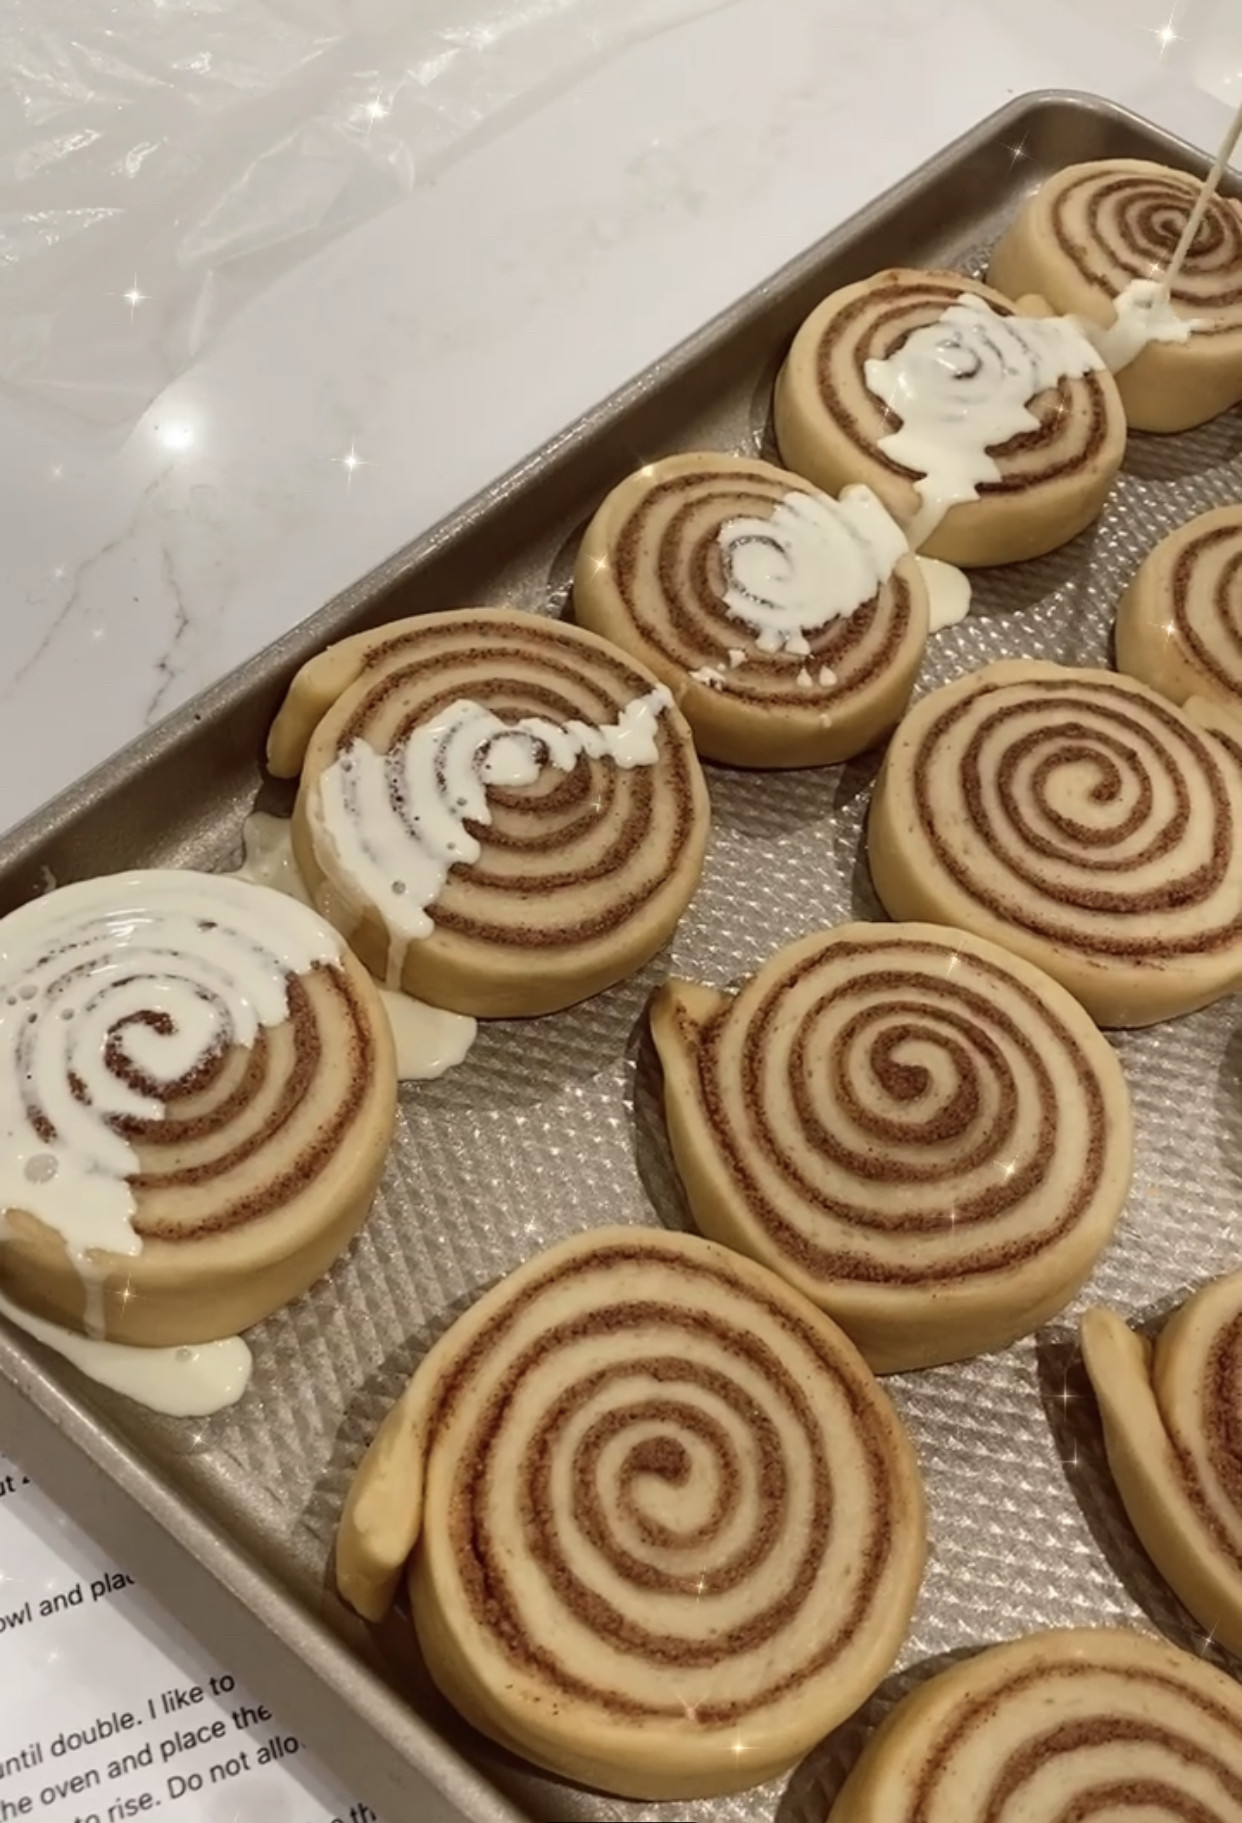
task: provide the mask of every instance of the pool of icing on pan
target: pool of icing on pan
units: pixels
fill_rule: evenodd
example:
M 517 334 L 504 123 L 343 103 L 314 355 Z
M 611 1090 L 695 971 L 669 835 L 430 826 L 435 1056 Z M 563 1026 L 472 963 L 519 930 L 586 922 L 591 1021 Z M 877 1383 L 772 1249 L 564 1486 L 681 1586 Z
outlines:
M 212 1420 L 177 1425 L 108 1403 L 120 1423 L 194 1498 L 317 1609 L 328 1549 L 351 1471 L 376 1424 L 429 1342 L 486 1286 L 547 1242 L 602 1222 L 689 1224 L 662 1129 L 657 1071 L 642 1016 L 649 992 L 669 970 L 724 985 L 753 971 L 784 941 L 848 917 L 879 915 L 860 856 L 860 831 L 877 762 L 873 755 L 824 772 L 749 776 L 710 766 L 715 832 L 702 887 L 668 954 L 625 985 L 574 1011 L 534 1023 L 485 1027 L 464 1065 L 438 1081 L 405 1085 L 390 1165 L 371 1220 L 350 1255 L 307 1297 L 254 1332 L 255 1382 L 241 1406 Z M 561 1787 L 470 1737 L 414 1678 L 434 1722 L 536 1819 L 712 1819 L 714 1823 L 820 1823 L 867 1729 L 899 1694 L 952 1654 L 1046 1624 L 1150 1621 L 1192 1648 L 1202 1643 L 1137 1549 L 1104 1470 L 1099 1432 L 1072 1343 L 1074 1313 L 1100 1299 L 1141 1321 L 1159 1317 L 1194 1287 L 1242 1259 L 1242 1016 L 1229 1002 L 1173 1026 L 1116 1037 L 1133 1091 L 1138 1130 L 1134 1190 L 1118 1237 L 1075 1304 L 1042 1334 L 996 1356 L 887 1382 L 916 1442 L 930 1497 L 932 1560 L 899 1668 L 859 1717 L 831 1737 L 785 1781 L 739 1798 L 658 1806 L 597 1797 Z M 970 617 L 932 637 L 920 692 L 992 658 L 1033 655 L 1073 664 L 1107 663 L 1113 604 L 1138 562 L 1160 536 L 1198 511 L 1242 497 L 1242 412 L 1171 441 L 1135 436 L 1102 520 L 1068 547 L 1032 564 L 976 576 Z M 775 456 L 767 432 L 771 374 L 741 386 L 680 443 Z M 531 562 L 519 584 L 493 600 L 563 608 L 574 543 L 570 539 Z M 909 249 L 911 263 L 947 262 L 978 275 L 999 217 Z M 239 827 L 231 827 L 185 861 L 229 865 L 239 859 Z

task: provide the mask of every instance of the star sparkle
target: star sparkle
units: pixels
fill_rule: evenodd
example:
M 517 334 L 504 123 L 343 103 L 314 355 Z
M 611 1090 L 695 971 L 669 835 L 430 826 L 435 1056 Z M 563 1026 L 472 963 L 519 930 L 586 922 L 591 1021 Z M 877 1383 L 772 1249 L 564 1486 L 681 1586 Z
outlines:
M 131 324 L 139 306 L 149 300 L 148 294 L 143 293 L 139 285 L 137 274 L 135 273 L 129 290 L 122 294 L 122 298 L 130 307 Z
M 1159 47 L 1157 60 L 1162 61 L 1165 54 L 1174 43 L 1179 42 L 1180 36 L 1175 28 L 1177 9 L 1174 5 L 1164 25 L 1144 28 L 1148 33 L 1156 38 Z
M 354 476 L 359 468 L 370 464 L 357 453 L 355 440 L 351 439 L 350 448 L 342 455 L 331 459 L 344 470 L 347 478 L 347 492 L 351 489 Z

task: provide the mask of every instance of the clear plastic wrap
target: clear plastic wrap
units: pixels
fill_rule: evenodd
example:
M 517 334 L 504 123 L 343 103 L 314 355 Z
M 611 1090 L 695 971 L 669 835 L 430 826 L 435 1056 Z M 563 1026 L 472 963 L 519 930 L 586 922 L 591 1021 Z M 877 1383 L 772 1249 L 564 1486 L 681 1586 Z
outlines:
M 125 428 L 242 305 L 333 240 L 394 203 L 481 134 L 509 122 L 613 53 L 731 0 L 605 0 L 421 0 L 415 7 L 392 0 L 108 0 L 8 0 L 0 24 L 0 384 L 102 426 Z

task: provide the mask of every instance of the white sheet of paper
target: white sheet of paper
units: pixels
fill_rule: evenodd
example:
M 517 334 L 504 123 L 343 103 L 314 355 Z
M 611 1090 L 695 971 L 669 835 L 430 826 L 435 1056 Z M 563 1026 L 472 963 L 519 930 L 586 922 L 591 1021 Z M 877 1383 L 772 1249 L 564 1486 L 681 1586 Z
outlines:
M 229 1823 L 262 1817 L 264 1823 L 377 1823 L 373 1809 L 334 1790 L 326 1774 L 255 1693 L 244 1690 L 227 1669 L 209 1663 L 193 1640 L 100 1552 L 80 1530 L 0 1455 L 0 1823 L 35 1817 L 45 1823 L 123 1823 L 160 1811 L 173 1823 Z M 447 1809 L 427 1823 L 450 1823 Z

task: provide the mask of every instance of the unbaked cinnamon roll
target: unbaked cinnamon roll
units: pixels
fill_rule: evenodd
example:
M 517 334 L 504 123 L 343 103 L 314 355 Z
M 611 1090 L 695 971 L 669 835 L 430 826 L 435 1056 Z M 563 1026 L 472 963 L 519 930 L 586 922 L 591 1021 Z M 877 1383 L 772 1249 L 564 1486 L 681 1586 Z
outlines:
M 1198 516 L 1162 540 L 1144 561 L 1118 606 L 1115 634 L 1118 667 L 1178 704 L 1200 695 L 1235 713 L 1242 711 L 1242 506 L 1227 506 Z
M 481 1017 L 545 1014 L 599 992 L 645 964 L 669 938 L 697 886 L 706 846 L 710 806 L 689 730 L 665 685 L 590 632 L 532 614 L 490 610 L 427 615 L 346 640 L 313 660 L 298 675 L 269 738 L 269 765 L 278 776 L 302 775 L 293 828 L 294 855 L 314 901 L 378 978 L 430 1004 Z
M 208 1341 L 246 1328 L 305 1290 L 341 1253 L 365 1217 L 378 1182 L 395 1117 L 396 1087 L 391 1035 L 372 983 L 330 926 L 286 896 L 230 879 L 178 871 L 148 871 L 84 881 L 34 900 L 0 921 L 0 1289 L 37 1316 L 110 1340 L 155 1346 Z
M 811 314 L 796 336 L 775 388 L 775 426 L 783 461 L 830 494 L 853 482 L 867 485 L 906 529 L 911 545 L 930 556 L 968 567 L 1006 563 L 1041 555 L 1067 542 L 1097 517 L 1123 457 L 1127 426 L 1115 383 L 1088 337 L 1073 323 L 1016 310 L 1001 294 L 955 273 L 892 269 L 834 293 Z
M 932 925 L 855 925 L 802 939 L 782 950 L 735 995 L 676 980 L 658 991 L 651 1023 L 665 1071 L 665 1102 L 674 1157 L 698 1226 L 780 1273 L 840 1323 L 877 1373 L 927 1366 L 1002 1347 L 1054 1315 L 1083 1281 L 1116 1225 L 1131 1178 L 1131 1121 L 1127 1089 L 1117 1057 L 1081 1008 L 1052 980 L 987 942 Z
M 1190 1298 L 1165 1325 L 1154 1345 L 1105 1308 L 1090 1310 L 1081 1321 L 1083 1358 L 1100 1404 L 1109 1463 L 1136 1532 L 1156 1566 L 1205 1631 L 1235 1653 L 1242 1652 L 1242 1274 L 1234 1274 L 1210 1284 Z
M 674 692 L 703 756 L 729 764 L 770 768 L 824 765 L 854 756 L 888 734 L 907 704 L 929 631 L 926 591 L 901 529 L 867 488 L 846 489 L 838 502 L 768 463 L 714 454 L 688 454 L 649 464 L 615 488 L 595 515 L 580 547 L 574 575 L 574 613 L 579 622 L 635 655 Z
M 1242 399 L 1242 204 L 1218 194 L 1212 200 L 1168 296 L 1157 295 L 1160 280 L 1175 252 L 1203 186 L 1200 179 L 1148 161 L 1112 159 L 1071 166 L 1047 181 L 1024 206 L 995 249 L 988 281 L 1012 298 L 1036 291 L 1060 312 L 1074 313 L 1106 332 L 1100 343 L 1113 362 L 1128 421 L 1137 429 L 1158 432 L 1184 431 L 1206 422 Z
M 873 1737 L 830 1813 L 829 1823 L 1017 1823 L 1116 1823 L 1132 1818 L 1148 1823 L 1239 1823 L 1242 1818 L 1242 1691 L 1224 1672 L 1155 1638 L 1115 1628 L 1040 1632 L 984 1651 L 933 1678 L 902 1701 Z
M 1008 661 L 984 667 L 923 698 L 904 719 L 889 747 L 873 798 L 867 851 L 875 887 L 892 917 L 940 921 L 996 941 L 1054 976 L 1105 1026 L 1141 1026 L 1192 1011 L 1231 991 L 1242 979 L 1242 746 L 1206 703 L 1179 710 L 1135 680 L 1100 670 L 1078 670 L 1032 661 Z
M 380 1619 L 405 1575 L 422 1653 L 442 1693 L 482 1732 L 540 1765 L 599 1789 L 655 1800 L 740 1791 L 786 1769 L 873 1690 L 893 1661 L 907 1626 L 925 1558 L 923 1496 L 911 1446 L 886 1397 L 838 1328 L 764 1269 L 696 1237 L 642 1229 L 590 1232 L 546 1250 L 484 1295 L 431 1350 L 376 1436 L 351 1488 L 336 1547 L 340 1591 L 367 1618 Z

